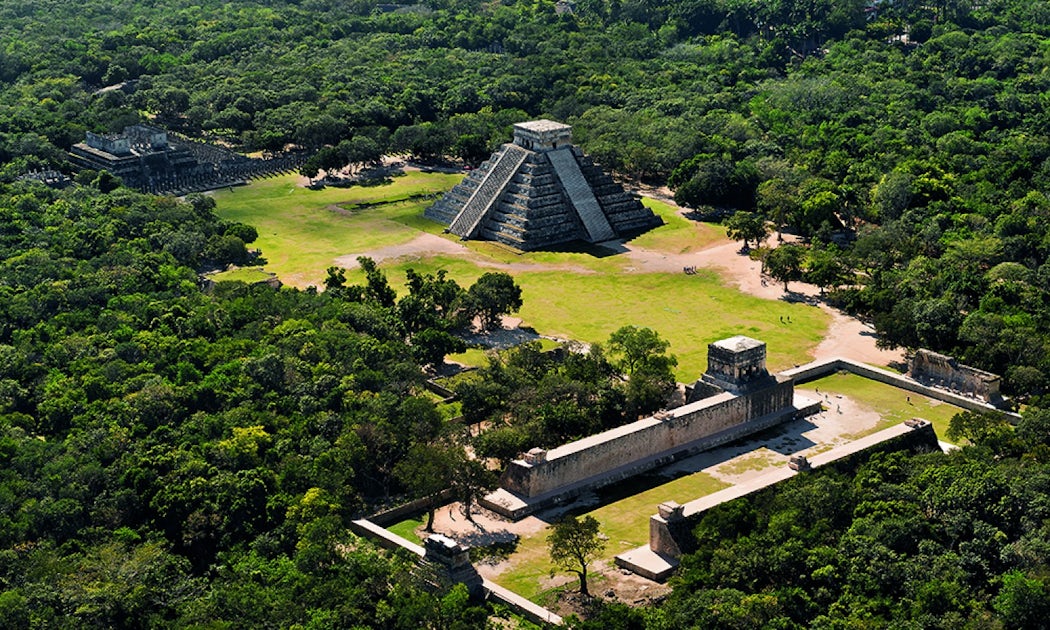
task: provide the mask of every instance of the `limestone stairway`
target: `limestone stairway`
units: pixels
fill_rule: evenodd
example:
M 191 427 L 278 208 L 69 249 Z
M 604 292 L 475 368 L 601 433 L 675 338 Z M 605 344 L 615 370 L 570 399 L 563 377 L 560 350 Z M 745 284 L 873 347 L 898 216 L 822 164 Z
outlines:
M 470 238 L 491 207 L 496 203 L 527 156 L 527 152 L 522 148 L 513 144 L 507 144 L 503 153 L 450 225 L 449 231 L 463 238 Z
M 591 242 L 600 242 L 614 239 L 616 236 L 584 176 L 571 149 L 565 148 L 551 151 L 547 154 L 556 174 L 583 223 Z

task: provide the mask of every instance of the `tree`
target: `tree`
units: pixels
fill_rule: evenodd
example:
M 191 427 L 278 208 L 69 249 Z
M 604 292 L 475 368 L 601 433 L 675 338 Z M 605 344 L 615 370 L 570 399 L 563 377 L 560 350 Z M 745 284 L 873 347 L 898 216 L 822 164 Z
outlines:
M 394 289 L 389 286 L 385 274 L 379 270 L 374 260 L 369 257 L 363 256 L 359 256 L 357 260 L 360 266 L 366 273 L 366 286 L 365 295 L 370 299 L 374 301 L 381 306 L 389 308 L 394 306 L 396 298 L 396 293 Z
M 482 327 L 487 330 L 497 328 L 501 321 L 501 317 L 516 311 L 522 306 L 521 289 L 509 274 L 501 272 L 489 272 L 482 275 L 467 291 L 468 313 L 481 318 Z
M 801 279 L 802 275 L 803 263 L 805 259 L 806 251 L 804 247 L 791 244 L 784 244 L 770 251 L 765 260 L 765 266 L 768 273 L 775 279 L 784 283 L 784 290 L 788 292 L 788 281 Z
M 439 493 L 448 488 L 454 466 L 454 456 L 450 447 L 417 443 L 410 448 L 407 456 L 394 467 L 394 476 L 415 495 L 429 499 L 428 508 L 428 516 L 425 528 L 426 532 L 432 532 L 435 508 L 434 500 Z
M 580 580 L 580 593 L 589 597 L 587 585 L 588 564 L 604 551 L 607 539 L 599 532 L 600 523 L 589 514 L 581 519 L 570 514 L 556 523 L 547 538 L 548 547 L 551 560 L 556 566 L 578 575 Z
M 608 343 L 609 352 L 615 367 L 625 374 L 630 376 L 647 364 L 653 362 L 655 357 L 663 356 L 669 347 L 669 342 L 661 338 L 658 333 L 651 329 L 646 327 L 639 328 L 632 325 L 622 327 L 611 334 Z
M 758 209 L 771 219 L 775 225 L 778 233 L 778 240 L 782 240 L 782 229 L 789 217 L 793 216 L 797 210 L 797 189 L 781 178 L 774 178 L 764 182 L 757 188 L 757 203 Z
M 498 483 L 497 475 L 486 467 L 483 461 L 469 458 L 464 450 L 460 449 L 452 470 L 451 485 L 455 498 L 461 503 L 463 514 L 468 521 L 473 522 L 472 506 L 476 503 L 477 499 L 492 490 Z
M 750 240 L 754 240 L 756 247 L 769 235 L 769 229 L 764 219 L 755 213 L 742 211 L 737 211 L 724 222 L 728 236 L 734 240 L 742 240 L 746 249 Z
M 467 346 L 465 341 L 443 330 L 432 328 L 425 328 L 412 336 L 411 341 L 414 355 L 421 365 L 427 365 L 440 366 L 444 361 L 445 355 L 464 352 Z
M 1002 618 L 1007 628 L 1039 628 L 1046 627 L 1048 614 L 1050 616 L 1050 593 L 1042 580 L 1030 578 L 1018 571 L 1012 571 L 1002 577 L 1002 589 L 993 602 L 993 607 Z
M 825 247 L 809 249 L 806 265 L 805 277 L 806 281 L 818 286 L 822 296 L 827 287 L 834 287 L 840 285 L 847 277 L 846 270 L 842 262 L 841 254 L 836 246 L 833 244 Z

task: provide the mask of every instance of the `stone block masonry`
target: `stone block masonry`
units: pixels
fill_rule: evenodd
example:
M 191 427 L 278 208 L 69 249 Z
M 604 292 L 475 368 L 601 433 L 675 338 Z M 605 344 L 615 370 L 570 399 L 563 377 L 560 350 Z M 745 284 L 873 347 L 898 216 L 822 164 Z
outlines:
M 999 391 L 1000 379 L 998 375 L 961 364 L 952 357 L 924 349 L 918 349 L 909 362 L 909 372 L 911 377 L 920 382 L 947 389 L 954 392 L 975 397 L 983 401 L 997 405 L 1003 402 Z
M 669 501 L 659 505 L 656 513 L 650 517 L 649 544 L 618 555 L 615 561 L 618 566 L 655 581 L 664 581 L 673 573 L 683 555 L 694 552 L 697 546 L 693 531 L 707 511 L 730 501 L 764 490 L 801 474 L 811 474 L 783 465 L 751 480 L 699 498 L 682 505 Z M 922 421 L 900 424 L 812 457 L 809 463 L 813 470 L 828 466 L 854 468 L 862 461 L 866 461 L 874 452 L 907 450 L 917 452 L 939 451 L 937 437 L 930 423 Z
M 571 143 L 571 126 L 548 120 L 515 123 L 513 143 L 506 144 L 446 195 L 425 210 L 424 217 L 449 225 L 448 231 L 465 239 L 493 240 L 521 251 L 544 249 L 575 241 L 597 243 L 627 237 L 661 224 L 662 220 L 618 184 Z
M 549 505 L 569 499 L 581 493 L 608 485 L 665 464 L 740 438 L 817 410 L 819 402 L 795 400 L 792 378 L 784 376 L 770 376 L 765 369 L 765 343 L 740 337 L 718 342 L 720 352 L 708 352 L 717 358 L 704 377 L 705 382 L 713 368 L 724 371 L 725 362 L 733 364 L 741 375 L 745 375 L 748 387 L 738 393 L 711 388 L 715 394 L 677 408 L 546 451 L 535 449 L 509 465 L 501 480 L 501 488 L 483 499 L 483 505 L 509 518 L 518 518 Z

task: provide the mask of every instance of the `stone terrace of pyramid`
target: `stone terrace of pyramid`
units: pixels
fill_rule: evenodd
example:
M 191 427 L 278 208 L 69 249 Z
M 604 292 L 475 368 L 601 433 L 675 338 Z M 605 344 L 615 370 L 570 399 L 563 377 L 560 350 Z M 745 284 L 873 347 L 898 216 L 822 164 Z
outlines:
M 546 119 L 514 124 L 514 143 L 505 144 L 477 169 L 425 212 L 427 218 L 449 225 L 448 231 L 465 239 L 494 240 L 523 251 L 540 249 L 578 240 L 594 243 L 620 238 L 661 224 L 661 219 L 625 190 L 578 148 L 571 144 L 571 126 Z

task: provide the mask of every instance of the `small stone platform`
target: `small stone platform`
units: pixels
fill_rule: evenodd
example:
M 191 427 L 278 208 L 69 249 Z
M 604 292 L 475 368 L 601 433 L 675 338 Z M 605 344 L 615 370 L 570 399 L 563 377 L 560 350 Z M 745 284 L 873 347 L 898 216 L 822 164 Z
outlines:
M 617 555 L 615 559 L 616 565 L 629 570 L 645 578 L 660 582 L 665 581 L 677 568 L 681 554 L 675 539 L 674 530 L 691 529 L 702 513 L 721 504 L 740 498 L 806 472 L 793 470 L 788 464 L 748 481 L 696 499 L 683 505 L 671 501 L 658 506 L 659 512 L 650 517 L 650 544 Z M 809 460 L 810 468 L 814 470 L 917 430 L 927 431 L 932 435 L 934 430 L 928 422 L 910 420 L 813 456 Z

